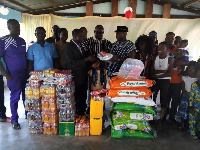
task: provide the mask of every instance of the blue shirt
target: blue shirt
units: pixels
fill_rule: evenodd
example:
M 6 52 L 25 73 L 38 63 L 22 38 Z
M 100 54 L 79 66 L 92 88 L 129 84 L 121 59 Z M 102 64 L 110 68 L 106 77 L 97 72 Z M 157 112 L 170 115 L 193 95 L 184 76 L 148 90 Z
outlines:
M 53 68 L 53 59 L 58 57 L 57 50 L 56 52 L 55 46 L 47 42 L 46 41 L 43 48 L 40 44 L 39 44 L 36 42 L 28 48 L 27 55 L 27 59 L 29 60 L 33 60 L 34 62 L 34 70 L 44 70 L 49 68 Z
M 26 45 L 25 40 L 19 37 L 14 38 L 9 35 L 1 38 L 0 39 L 0 55 L 3 56 L 5 63 L 6 63 L 7 71 L 11 73 L 12 76 L 16 74 L 18 74 L 26 71 L 27 67 L 26 62 Z

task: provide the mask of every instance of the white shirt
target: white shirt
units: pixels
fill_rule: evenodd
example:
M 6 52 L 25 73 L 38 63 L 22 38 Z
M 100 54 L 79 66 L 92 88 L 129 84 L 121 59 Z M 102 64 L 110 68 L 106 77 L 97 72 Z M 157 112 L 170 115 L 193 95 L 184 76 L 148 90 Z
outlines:
M 186 82 L 185 83 L 185 90 L 188 92 L 190 92 L 191 87 L 192 83 L 196 82 L 197 80 L 197 78 L 192 78 L 188 76 L 182 76 L 182 81 Z
M 160 57 L 158 56 L 157 55 L 154 66 L 155 70 L 168 70 L 169 64 L 168 62 L 169 56 L 165 56 L 167 57 L 163 59 L 158 58 Z M 162 78 L 157 78 L 160 79 L 171 79 L 171 77 L 164 77 Z M 160 74 L 155 74 L 157 75 L 161 75 L 165 73 L 158 73 Z

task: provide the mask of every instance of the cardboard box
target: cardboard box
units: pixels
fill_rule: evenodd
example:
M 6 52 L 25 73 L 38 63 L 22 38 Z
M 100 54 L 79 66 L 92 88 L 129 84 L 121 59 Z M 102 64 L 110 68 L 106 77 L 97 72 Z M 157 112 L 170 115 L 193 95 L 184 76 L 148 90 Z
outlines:
M 59 122 L 59 135 L 62 136 L 74 136 L 75 134 L 75 123 L 73 122 Z

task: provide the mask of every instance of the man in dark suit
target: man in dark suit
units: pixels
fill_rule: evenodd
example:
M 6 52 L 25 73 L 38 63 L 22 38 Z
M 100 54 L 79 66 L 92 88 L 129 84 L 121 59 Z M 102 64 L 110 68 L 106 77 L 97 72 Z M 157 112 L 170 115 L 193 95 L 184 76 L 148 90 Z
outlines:
M 67 69 L 72 71 L 73 79 L 75 83 L 75 95 L 77 114 L 79 115 L 83 115 L 86 107 L 87 90 L 88 76 L 88 67 L 87 63 L 96 61 L 96 58 L 93 56 L 84 57 L 84 51 L 82 51 L 80 44 L 83 42 L 84 38 L 83 32 L 79 29 L 74 29 L 72 32 L 73 39 L 71 40 L 69 44 L 65 46 L 64 51 L 67 65 Z

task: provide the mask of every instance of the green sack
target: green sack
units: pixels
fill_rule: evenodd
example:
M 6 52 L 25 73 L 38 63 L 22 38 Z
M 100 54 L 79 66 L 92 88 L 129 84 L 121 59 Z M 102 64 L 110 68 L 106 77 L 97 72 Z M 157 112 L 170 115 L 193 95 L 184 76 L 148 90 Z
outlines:
M 129 129 L 121 130 L 115 130 L 112 126 L 111 131 L 111 137 L 114 138 L 149 138 L 153 139 L 154 138 L 153 134 L 149 133 L 147 133 L 139 131 Z
M 115 110 L 130 110 L 143 112 L 151 114 L 156 115 L 156 113 L 154 109 L 152 107 L 148 106 L 142 105 L 131 103 L 116 103 L 113 108 Z
M 118 121 L 130 120 L 141 121 L 146 121 L 153 120 L 153 116 L 154 118 L 153 114 L 147 114 L 143 112 L 133 111 L 119 110 L 115 110 L 112 115 L 112 120 L 117 120 L 118 118 Z
M 132 130 L 142 131 L 148 133 L 152 133 L 152 129 L 147 121 L 135 121 L 131 120 L 123 121 L 114 120 L 112 121 L 113 127 L 115 130 L 133 129 Z

